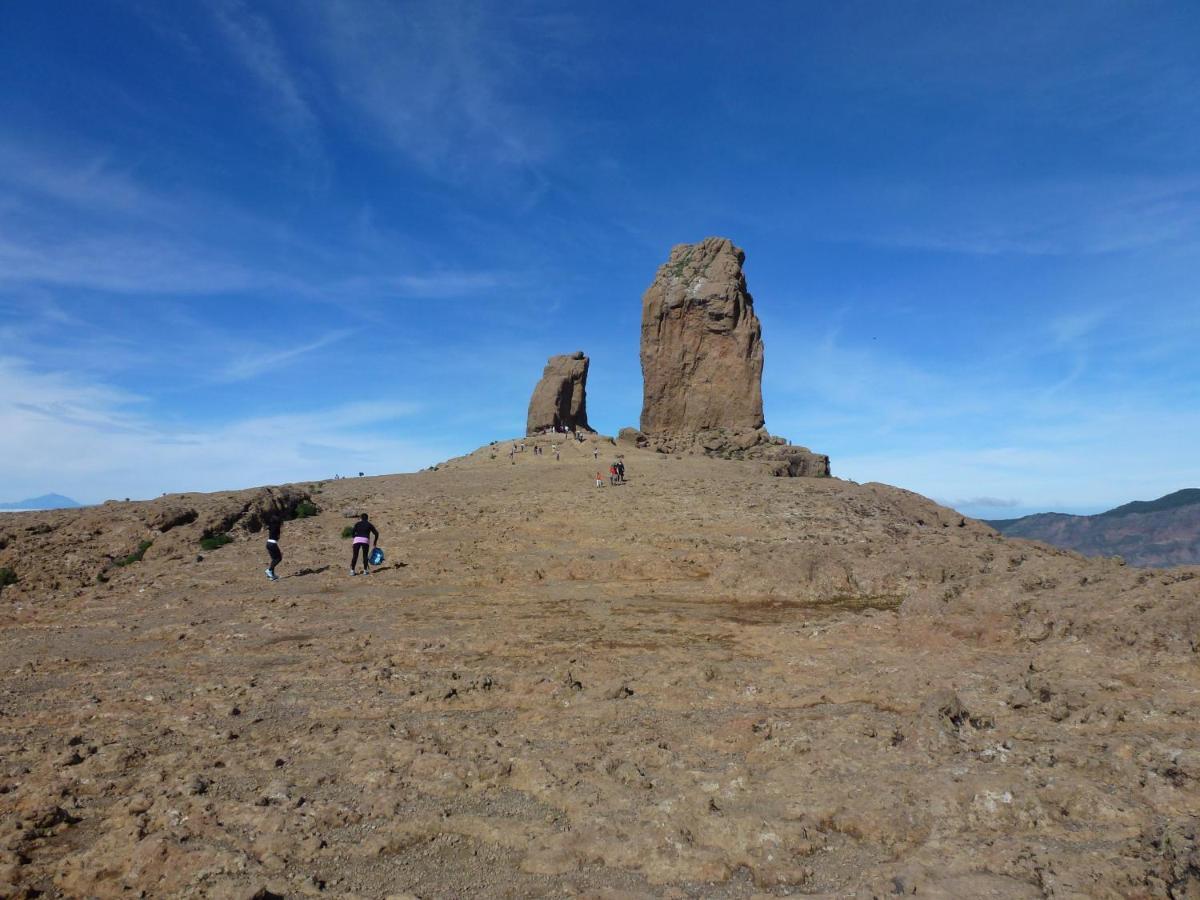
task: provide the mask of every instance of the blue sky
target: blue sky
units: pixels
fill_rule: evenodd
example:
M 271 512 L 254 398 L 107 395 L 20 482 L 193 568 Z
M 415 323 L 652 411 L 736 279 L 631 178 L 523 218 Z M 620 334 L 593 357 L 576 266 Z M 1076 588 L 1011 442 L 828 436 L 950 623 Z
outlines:
M 0 5 L 0 501 L 58 491 L 86 502 L 350 474 L 408 471 L 521 431 L 528 397 L 547 355 L 583 349 L 590 354 L 589 418 L 607 434 L 639 420 L 639 298 L 672 244 L 723 234 L 742 246 L 766 342 L 764 397 L 768 429 L 831 455 L 838 476 L 895 483 L 988 518 L 1046 509 L 1087 512 L 1197 484 L 1200 437 L 1200 5 L 1193 3 L 860 3 L 404 2 L 316 0 L 166 4 L 145 0 Z

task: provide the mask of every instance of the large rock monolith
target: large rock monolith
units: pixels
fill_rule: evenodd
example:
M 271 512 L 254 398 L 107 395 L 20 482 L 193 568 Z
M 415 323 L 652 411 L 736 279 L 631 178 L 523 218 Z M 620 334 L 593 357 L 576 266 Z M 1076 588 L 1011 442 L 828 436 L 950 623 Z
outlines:
M 670 454 L 695 453 L 731 459 L 762 460 L 772 475 L 794 477 L 825 477 L 831 474 L 828 457 L 769 434 L 764 426 L 761 384 L 764 355 L 761 328 L 743 273 L 744 252 L 726 238 L 710 237 L 698 243 L 676 245 L 643 297 L 641 354 L 644 388 L 640 430 L 622 429 L 621 442 Z
M 580 350 L 572 354 L 552 356 L 548 361 L 541 379 L 532 393 L 527 416 L 527 436 L 560 426 L 578 430 L 591 430 L 587 422 L 586 405 L 586 381 L 589 363 L 588 357 Z
M 761 328 L 741 269 L 745 253 L 726 238 L 709 237 L 699 243 L 676 245 L 643 297 L 641 356 L 644 385 L 641 431 L 647 434 L 696 434 L 715 428 L 755 430 L 764 425 L 761 386 L 763 363 Z

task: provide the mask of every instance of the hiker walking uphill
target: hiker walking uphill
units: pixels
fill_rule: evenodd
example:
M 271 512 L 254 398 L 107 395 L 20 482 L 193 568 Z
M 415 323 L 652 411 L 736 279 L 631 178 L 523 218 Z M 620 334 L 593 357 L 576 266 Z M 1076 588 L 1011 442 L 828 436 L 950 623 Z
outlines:
M 360 551 L 362 556 L 363 574 L 370 574 L 368 563 L 372 536 L 377 547 L 379 535 L 377 528 L 369 521 L 368 513 L 363 513 L 352 529 L 352 558 L 350 570 L 350 576 L 358 574 L 355 569 Z
M 271 561 L 265 571 L 269 580 L 277 581 L 278 577 L 275 572 L 275 568 L 282 561 L 283 556 L 278 544 L 281 532 L 282 522 L 278 516 L 274 516 L 267 521 L 268 538 L 265 544 Z

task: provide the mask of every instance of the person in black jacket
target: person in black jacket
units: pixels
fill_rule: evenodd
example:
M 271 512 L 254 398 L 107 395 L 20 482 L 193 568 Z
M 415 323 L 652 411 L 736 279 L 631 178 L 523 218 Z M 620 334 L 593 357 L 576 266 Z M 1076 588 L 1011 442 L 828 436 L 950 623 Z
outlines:
M 357 575 L 355 569 L 359 553 L 361 548 L 363 570 L 363 574 L 370 574 L 368 565 L 371 541 L 373 535 L 375 547 L 378 543 L 379 532 L 370 521 L 367 513 L 362 513 L 359 521 L 354 524 L 352 531 L 353 540 L 352 551 L 352 560 L 350 570 L 350 575 Z
M 275 568 L 282 561 L 283 556 L 278 544 L 281 532 L 282 522 L 279 517 L 275 516 L 267 520 L 268 536 L 266 546 L 270 559 L 269 565 L 265 571 L 269 580 L 277 581 L 278 577 L 275 572 Z

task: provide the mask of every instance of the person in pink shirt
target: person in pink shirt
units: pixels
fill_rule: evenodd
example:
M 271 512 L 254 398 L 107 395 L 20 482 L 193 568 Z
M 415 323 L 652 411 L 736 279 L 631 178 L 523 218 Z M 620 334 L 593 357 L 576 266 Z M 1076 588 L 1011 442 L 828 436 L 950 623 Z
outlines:
M 352 533 L 353 542 L 352 547 L 352 560 L 350 570 L 352 576 L 357 574 L 355 569 L 360 551 L 362 556 L 363 574 L 371 574 L 368 565 L 372 536 L 377 547 L 379 535 L 378 529 L 369 521 L 368 513 L 362 513 L 359 521 L 353 526 Z

